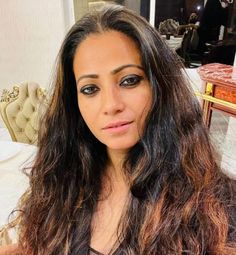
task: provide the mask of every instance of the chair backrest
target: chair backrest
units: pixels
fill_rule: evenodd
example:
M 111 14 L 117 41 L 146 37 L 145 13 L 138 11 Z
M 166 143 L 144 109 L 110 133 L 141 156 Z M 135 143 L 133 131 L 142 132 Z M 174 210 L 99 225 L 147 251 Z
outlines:
M 159 27 L 158 29 L 161 34 L 173 34 L 173 35 L 178 33 L 178 31 L 179 23 L 173 19 L 167 19 L 165 20 L 161 22 L 160 21 Z
M 1 99 L 0 106 L 0 110 L 3 120 L 5 124 L 8 129 L 13 141 L 32 144 L 37 144 L 37 140 L 39 125 L 39 119 L 41 115 L 45 109 L 47 100 L 46 97 L 46 90 L 40 87 L 37 83 L 31 82 L 27 82 L 15 87 L 14 85 L 12 93 L 4 89 Z
M 198 45 L 199 41 L 199 37 L 198 34 L 197 29 L 193 28 L 190 28 L 186 30 L 184 34 L 181 47 L 182 47 L 183 51 L 189 53 L 193 51 L 197 50 Z

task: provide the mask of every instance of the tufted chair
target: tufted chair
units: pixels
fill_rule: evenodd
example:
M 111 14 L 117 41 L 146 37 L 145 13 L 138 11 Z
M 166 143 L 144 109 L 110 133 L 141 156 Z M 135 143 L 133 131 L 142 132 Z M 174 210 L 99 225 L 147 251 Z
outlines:
M 179 22 L 178 22 L 173 19 L 167 19 L 161 22 L 160 23 L 158 29 L 160 33 L 165 35 L 168 34 L 177 35 L 178 33 Z
M 3 120 L 10 133 L 12 140 L 24 143 L 33 144 L 37 144 L 37 135 L 38 131 L 39 117 L 42 112 L 46 106 L 46 93 L 45 89 L 40 88 L 38 84 L 33 82 L 22 83 L 20 86 L 14 86 L 12 92 L 5 90 L 3 91 L 0 103 L 0 112 Z

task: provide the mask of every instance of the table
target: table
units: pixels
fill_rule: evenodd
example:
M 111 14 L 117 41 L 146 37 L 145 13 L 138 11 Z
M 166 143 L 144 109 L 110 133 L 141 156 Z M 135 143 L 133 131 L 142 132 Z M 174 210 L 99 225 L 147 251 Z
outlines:
M 18 200 L 28 187 L 28 178 L 22 172 L 23 167 L 30 167 L 34 160 L 37 150 L 36 146 L 20 143 L 9 141 L 0 141 L 0 209 L 0 227 L 8 223 L 8 217 L 11 212 L 16 208 Z
M 174 51 L 181 47 L 182 42 L 183 38 L 182 36 L 180 37 L 178 37 L 170 36 L 170 39 L 166 39 L 166 36 L 162 36 L 162 37 L 168 46 Z
M 211 121 L 212 111 L 215 110 L 220 111 L 231 116 L 236 117 L 236 67 L 231 66 L 223 64 L 214 63 L 212 64 L 208 64 L 201 66 L 198 70 L 201 79 L 205 82 L 205 86 L 204 90 L 205 94 L 203 96 L 204 101 L 203 108 L 203 117 L 205 122 L 208 127 L 210 127 Z
M 204 82 L 204 88 L 203 93 L 198 95 L 203 99 L 203 118 L 206 125 L 210 128 L 212 121 L 212 115 L 213 111 L 217 111 L 229 117 L 228 125 L 226 133 L 223 142 L 218 149 L 222 150 L 221 161 L 221 166 L 224 172 L 232 178 L 236 180 L 236 117 L 236 68 L 232 66 L 223 64 L 214 63 L 210 64 L 204 65 L 198 68 L 198 72 L 201 78 Z M 223 135 L 222 129 L 219 134 Z

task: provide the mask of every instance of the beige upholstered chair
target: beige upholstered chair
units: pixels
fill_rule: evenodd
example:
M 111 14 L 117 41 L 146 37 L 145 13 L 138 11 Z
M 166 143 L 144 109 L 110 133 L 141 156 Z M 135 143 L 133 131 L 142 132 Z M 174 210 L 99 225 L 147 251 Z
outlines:
M 4 90 L 0 102 L 0 112 L 3 120 L 10 133 L 12 140 L 24 143 L 37 144 L 38 123 L 40 115 L 46 107 L 46 93 L 45 89 L 40 88 L 38 84 L 33 82 L 28 82 L 22 84 L 18 86 L 14 86 L 12 91 Z

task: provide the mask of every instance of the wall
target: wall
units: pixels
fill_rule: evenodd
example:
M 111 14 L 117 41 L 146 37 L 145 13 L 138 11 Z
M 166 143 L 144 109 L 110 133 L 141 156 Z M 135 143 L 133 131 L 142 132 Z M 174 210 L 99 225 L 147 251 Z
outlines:
M 94 7 L 91 9 L 95 8 L 99 8 L 106 3 L 112 3 L 121 4 L 125 6 L 130 9 L 134 10 L 135 12 L 140 13 L 140 0 L 100 0 L 73 0 L 74 5 L 74 9 L 75 13 L 74 12 L 75 20 L 79 20 L 84 14 L 86 14 L 89 10 L 90 12 L 89 3 L 94 3 Z
M 161 22 L 164 20 L 171 18 L 177 21 L 181 24 L 182 24 L 184 19 L 185 19 L 184 6 L 184 0 L 174 0 L 176 1 L 168 0 L 156 0 L 155 13 L 155 27 L 158 27 L 160 22 Z
M 116 1 L 102 0 L 74 0 L 74 6 L 75 18 L 76 22 L 78 20 L 85 14 L 89 11 L 89 3 L 93 3 L 97 5 L 96 6 L 95 8 L 100 7 L 107 2 L 108 3 L 113 3 Z
M 48 86 L 54 63 L 57 54 L 62 41 L 66 33 L 73 22 L 73 10 L 71 10 L 71 0 L 43 0 L 39 1 L 33 0 L 12 0 L 10 1 L 1 1 L 0 16 L 0 74 L 0 93 L 3 88 L 9 88 L 15 84 L 26 81 L 33 81 L 38 82 L 41 86 L 46 87 Z

